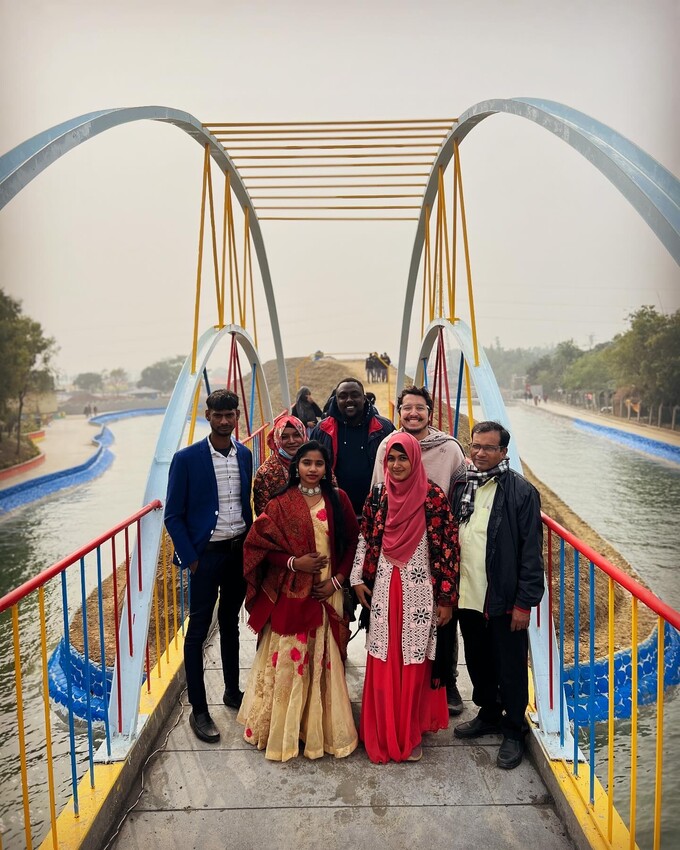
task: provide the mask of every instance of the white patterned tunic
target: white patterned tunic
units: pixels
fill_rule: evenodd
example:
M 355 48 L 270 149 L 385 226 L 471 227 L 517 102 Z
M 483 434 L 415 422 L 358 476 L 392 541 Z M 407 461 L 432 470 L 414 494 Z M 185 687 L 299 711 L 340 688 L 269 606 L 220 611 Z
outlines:
M 403 664 L 423 663 L 426 658 L 434 661 L 436 646 L 436 621 L 433 589 L 429 564 L 429 552 L 426 532 L 422 538 L 409 562 L 400 569 L 403 599 L 402 644 Z M 397 568 L 389 562 L 381 551 L 377 567 L 375 582 L 371 599 L 371 611 L 369 632 L 367 636 L 367 650 L 369 654 L 386 662 L 389 640 L 389 594 L 392 571 Z M 366 549 L 365 539 L 360 535 L 349 583 L 353 586 L 362 583 L 362 573 Z

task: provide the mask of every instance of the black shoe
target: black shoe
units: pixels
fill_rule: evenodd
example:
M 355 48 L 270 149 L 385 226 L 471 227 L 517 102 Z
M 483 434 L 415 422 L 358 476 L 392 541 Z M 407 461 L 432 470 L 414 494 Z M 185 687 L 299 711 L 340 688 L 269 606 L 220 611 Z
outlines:
M 514 769 L 522 762 L 524 749 L 523 741 L 504 737 L 497 756 L 497 766 L 504 769 Z
M 214 723 L 209 713 L 207 712 L 200 713 L 196 715 L 192 712 L 189 718 L 190 725 L 196 736 L 201 740 L 208 743 L 217 743 L 220 739 L 220 733 Z
M 238 709 L 241 705 L 244 696 L 243 692 L 237 689 L 238 690 L 225 690 L 223 696 L 223 702 L 228 707 Z
M 460 715 L 464 709 L 463 702 L 457 687 L 455 683 L 451 687 L 447 688 L 447 700 L 448 710 L 450 715 Z
M 490 723 L 482 719 L 478 716 L 472 720 L 457 725 L 454 729 L 454 735 L 459 738 L 474 738 L 487 735 L 500 733 L 500 726 L 496 723 Z

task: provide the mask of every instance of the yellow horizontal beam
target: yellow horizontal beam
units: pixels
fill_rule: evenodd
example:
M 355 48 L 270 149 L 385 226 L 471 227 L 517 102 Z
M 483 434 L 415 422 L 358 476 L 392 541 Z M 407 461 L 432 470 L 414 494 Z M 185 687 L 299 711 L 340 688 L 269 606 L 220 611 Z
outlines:
M 373 144 L 328 144 L 306 145 L 280 145 L 270 144 L 242 147 L 228 146 L 230 154 L 235 151 L 247 151 L 245 152 L 264 150 L 270 151 L 289 150 L 344 150 L 412 148 L 429 148 L 436 151 L 440 146 L 432 143 L 423 144 L 413 143 L 394 143 L 386 142 Z M 272 153 L 266 156 L 273 158 L 285 158 L 277 153 Z M 430 154 L 418 153 L 417 156 L 430 156 Z M 377 154 L 382 157 L 389 154 Z
M 453 123 L 457 123 L 458 118 L 438 119 L 402 119 L 321 121 L 258 122 L 205 122 L 202 126 L 207 128 L 214 127 L 285 127 L 292 126 L 315 127 L 342 126 L 351 126 L 355 125 L 363 127 L 373 125 L 385 126 L 390 125 L 442 125 L 442 129 L 446 129 Z
M 305 154 L 278 154 L 278 153 L 247 156 L 242 155 L 230 157 L 235 162 L 257 160 L 280 160 L 300 159 L 304 160 L 315 159 L 356 159 L 376 157 L 380 159 L 385 158 L 393 158 L 405 156 L 401 152 L 395 153 L 378 153 L 373 151 L 369 153 L 341 153 Z M 429 153 L 414 153 L 405 154 L 410 158 L 404 165 L 421 165 L 424 163 L 414 161 L 417 159 L 433 160 L 433 154 Z
M 332 183 L 328 184 L 274 185 L 256 185 L 252 187 L 254 191 L 265 190 L 284 190 L 288 191 L 293 190 L 310 190 L 334 188 L 349 189 L 382 188 L 425 188 L 425 182 L 420 183 Z M 275 176 L 271 175 L 271 179 L 277 179 Z M 310 175 L 301 175 L 301 177 L 307 177 Z M 417 197 L 422 196 L 418 193 Z
M 404 167 L 409 167 L 421 165 L 425 165 L 425 163 L 410 162 L 379 162 L 357 163 L 340 163 L 334 162 L 327 165 L 320 163 L 291 163 L 269 164 L 258 164 L 239 166 L 239 170 L 248 169 L 277 169 L 292 168 L 296 169 L 309 168 L 325 169 L 332 168 L 342 168 L 351 169 L 361 167 L 377 167 L 381 168 Z M 407 176 L 429 176 L 429 172 L 421 172 L 414 174 L 410 174 Z M 328 176 L 323 173 L 319 177 Z
M 344 141 L 375 140 L 384 139 L 388 141 L 413 140 L 431 140 L 438 143 L 446 137 L 446 133 L 429 133 L 423 134 L 401 133 L 394 135 L 384 135 L 385 131 L 375 131 L 371 134 L 347 135 L 337 135 L 335 131 L 327 130 L 319 130 L 315 132 L 327 135 L 307 136 L 303 135 L 293 136 L 271 136 L 270 141 L 274 143 L 294 141 L 318 141 L 331 140 Z M 261 143 L 267 139 L 263 137 L 267 131 L 252 131 L 263 135 L 252 137 L 245 135 L 240 131 L 216 131 L 212 134 L 220 140 L 227 139 L 232 142 L 242 143 L 246 142 Z M 347 133 L 352 131 L 337 131 L 343 133 Z
M 305 216 L 298 217 L 286 216 L 258 216 L 258 221 L 418 221 L 417 217 L 398 216 L 386 217 L 375 216 L 367 217 L 351 216 L 353 217 L 341 217 L 321 216 L 317 217 Z
M 256 207 L 256 211 L 261 210 L 269 211 L 274 210 L 355 210 L 363 211 L 368 210 L 420 209 L 420 205 L 343 205 L 329 206 L 323 205 L 267 206 Z
M 375 178 L 377 177 L 394 179 L 402 177 L 421 177 L 425 178 L 429 176 L 429 172 L 404 172 L 396 174 L 380 173 L 364 173 L 330 174 L 325 172 L 317 175 L 311 174 L 270 175 L 272 174 L 254 175 L 248 175 L 243 178 L 247 181 L 256 179 L 260 180 L 265 179 L 287 180 L 306 179 L 359 179 Z M 364 167 L 370 164 L 355 164 Z M 287 167 L 292 168 L 297 167 L 289 164 Z M 257 166 L 246 166 L 249 168 Z
M 378 198 L 420 198 L 423 196 L 418 194 L 408 195 L 404 194 L 392 195 L 380 195 L 375 194 L 371 195 L 250 195 L 250 201 L 316 201 L 349 200 L 365 198 L 374 200 Z

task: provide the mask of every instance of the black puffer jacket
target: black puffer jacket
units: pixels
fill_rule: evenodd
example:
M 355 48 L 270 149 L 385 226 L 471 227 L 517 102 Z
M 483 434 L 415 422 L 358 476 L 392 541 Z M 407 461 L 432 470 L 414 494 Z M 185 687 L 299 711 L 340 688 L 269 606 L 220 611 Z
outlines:
M 540 510 L 540 497 L 537 491 L 524 477 L 510 470 L 497 477 L 497 487 L 487 529 L 486 567 L 488 586 L 484 612 L 491 616 L 506 614 L 515 606 L 527 610 L 538 605 L 543 595 L 545 582 L 542 552 L 543 532 Z M 464 478 L 454 489 L 452 509 L 455 517 L 460 517 L 460 504 L 465 486 Z

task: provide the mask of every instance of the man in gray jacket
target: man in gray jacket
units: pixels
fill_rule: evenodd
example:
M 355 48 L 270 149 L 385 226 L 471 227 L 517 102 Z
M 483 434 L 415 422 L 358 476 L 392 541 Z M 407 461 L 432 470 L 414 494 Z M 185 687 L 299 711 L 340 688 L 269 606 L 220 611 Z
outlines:
M 440 486 L 450 500 L 456 483 L 465 480 L 466 465 L 464 452 L 459 442 L 453 437 L 432 427 L 430 423 L 433 409 L 433 401 L 427 389 L 411 386 L 404 389 L 398 398 L 397 404 L 400 420 L 400 430 L 410 434 L 420 441 L 423 465 L 429 479 Z M 453 652 L 451 663 L 452 676 L 447 685 L 447 701 L 450 714 L 457 715 L 463 711 L 463 704 L 456 684 L 458 652 L 457 613 L 455 610 L 452 620 L 445 628 L 453 631 L 450 644 Z M 385 440 L 378 446 L 371 485 L 380 484 L 384 482 L 384 471 L 383 464 L 386 448 Z

